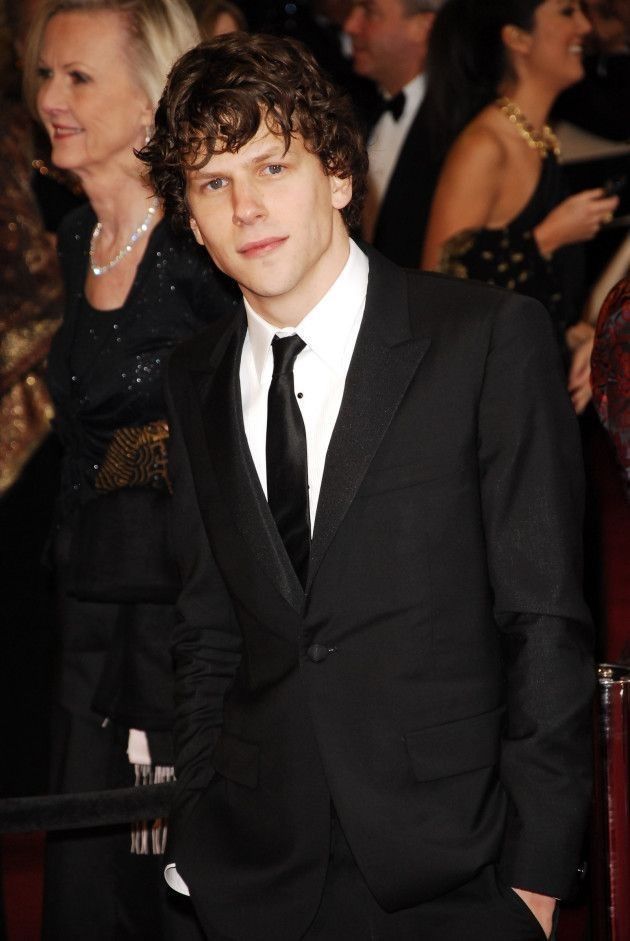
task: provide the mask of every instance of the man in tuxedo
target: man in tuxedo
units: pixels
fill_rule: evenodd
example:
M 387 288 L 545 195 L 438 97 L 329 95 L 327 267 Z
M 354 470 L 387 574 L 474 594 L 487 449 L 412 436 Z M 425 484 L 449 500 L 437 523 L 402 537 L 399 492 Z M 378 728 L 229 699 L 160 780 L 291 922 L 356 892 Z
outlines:
M 430 148 L 428 117 L 423 106 L 426 89 L 425 69 L 429 37 L 435 16 L 444 0 L 355 0 L 344 27 L 352 41 L 354 70 L 360 76 L 370 78 L 379 86 L 383 97 L 381 106 L 374 114 L 368 144 L 370 167 L 367 196 L 362 219 L 362 235 L 391 260 L 406 267 L 418 267 L 421 258 L 424 236 L 439 168 Z
M 183 581 L 174 640 L 178 796 L 173 810 L 167 874 L 172 886 L 189 892 L 207 937 L 245 941 L 390 941 L 532 941 L 551 935 L 556 899 L 568 893 L 577 866 L 590 787 L 589 706 L 593 685 L 589 617 L 580 595 L 580 459 L 576 429 L 547 315 L 537 302 L 490 287 L 399 268 L 371 249 L 366 255 L 347 235 L 361 208 L 367 161 L 350 109 L 303 47 L 284 38 L 226 37 L 188 52 L 174 67 L 157 114 L 155 135 L 142 154 L 169 213 L 189 224 L 218 267 L 238 282 L 243 308 L 174 351 L 169 370 L 174 541 Z

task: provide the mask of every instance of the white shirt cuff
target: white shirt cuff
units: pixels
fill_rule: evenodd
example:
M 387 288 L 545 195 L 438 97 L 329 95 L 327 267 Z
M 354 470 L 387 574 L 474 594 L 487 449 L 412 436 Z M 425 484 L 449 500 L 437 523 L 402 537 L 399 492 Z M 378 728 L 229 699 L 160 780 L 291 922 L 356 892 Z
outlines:
M 177 892 L 186 896 L 191 896 L 187 885 L 177 871 L 175 863 L 170 863 L 165 866 L 164 877 L 170 888 Z

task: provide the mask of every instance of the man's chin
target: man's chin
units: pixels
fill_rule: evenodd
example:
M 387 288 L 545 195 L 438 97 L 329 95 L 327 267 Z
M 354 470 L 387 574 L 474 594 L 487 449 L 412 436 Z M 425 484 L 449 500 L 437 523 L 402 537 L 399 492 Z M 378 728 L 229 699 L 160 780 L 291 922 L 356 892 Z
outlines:
M 356 74 L 362 77 L 370 79 L 372 78 L 369 59 L 368 59 L 360 54 L 353 58 L 353 69 Z

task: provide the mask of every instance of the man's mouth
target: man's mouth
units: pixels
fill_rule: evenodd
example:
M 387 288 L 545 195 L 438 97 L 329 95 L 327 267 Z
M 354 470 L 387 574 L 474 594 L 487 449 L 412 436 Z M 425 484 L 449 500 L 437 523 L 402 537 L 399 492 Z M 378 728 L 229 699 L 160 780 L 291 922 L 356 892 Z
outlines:
M 238 249 L 238 253 L 246 257 L 251 258 L 262 256 L 270 253 L 287 241 L 288 236 L 282 237 L 271 237 L 246 243 Z

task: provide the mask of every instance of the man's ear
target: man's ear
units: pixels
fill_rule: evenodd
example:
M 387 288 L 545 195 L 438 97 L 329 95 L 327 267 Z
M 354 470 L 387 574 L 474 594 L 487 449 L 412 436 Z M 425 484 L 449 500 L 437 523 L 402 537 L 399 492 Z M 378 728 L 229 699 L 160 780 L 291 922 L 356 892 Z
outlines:
M 330 176 L 331 198 L 333 208 L 341 210 L 347 206 L 351 200 L 352 196 L 352 177 L 342 178 L 335 176 Z
M 430 11 L 423 11 L 409 17 L 409 23 L 414 32 L 414 36 L 421 44 L 426 45 L 435 20 L 436 14 Z
M 204 242 L 201 234 L 197 224 L 194 218 L 191 215 L 190 218 L 189 225 L 198 244 L 203 246 Z

